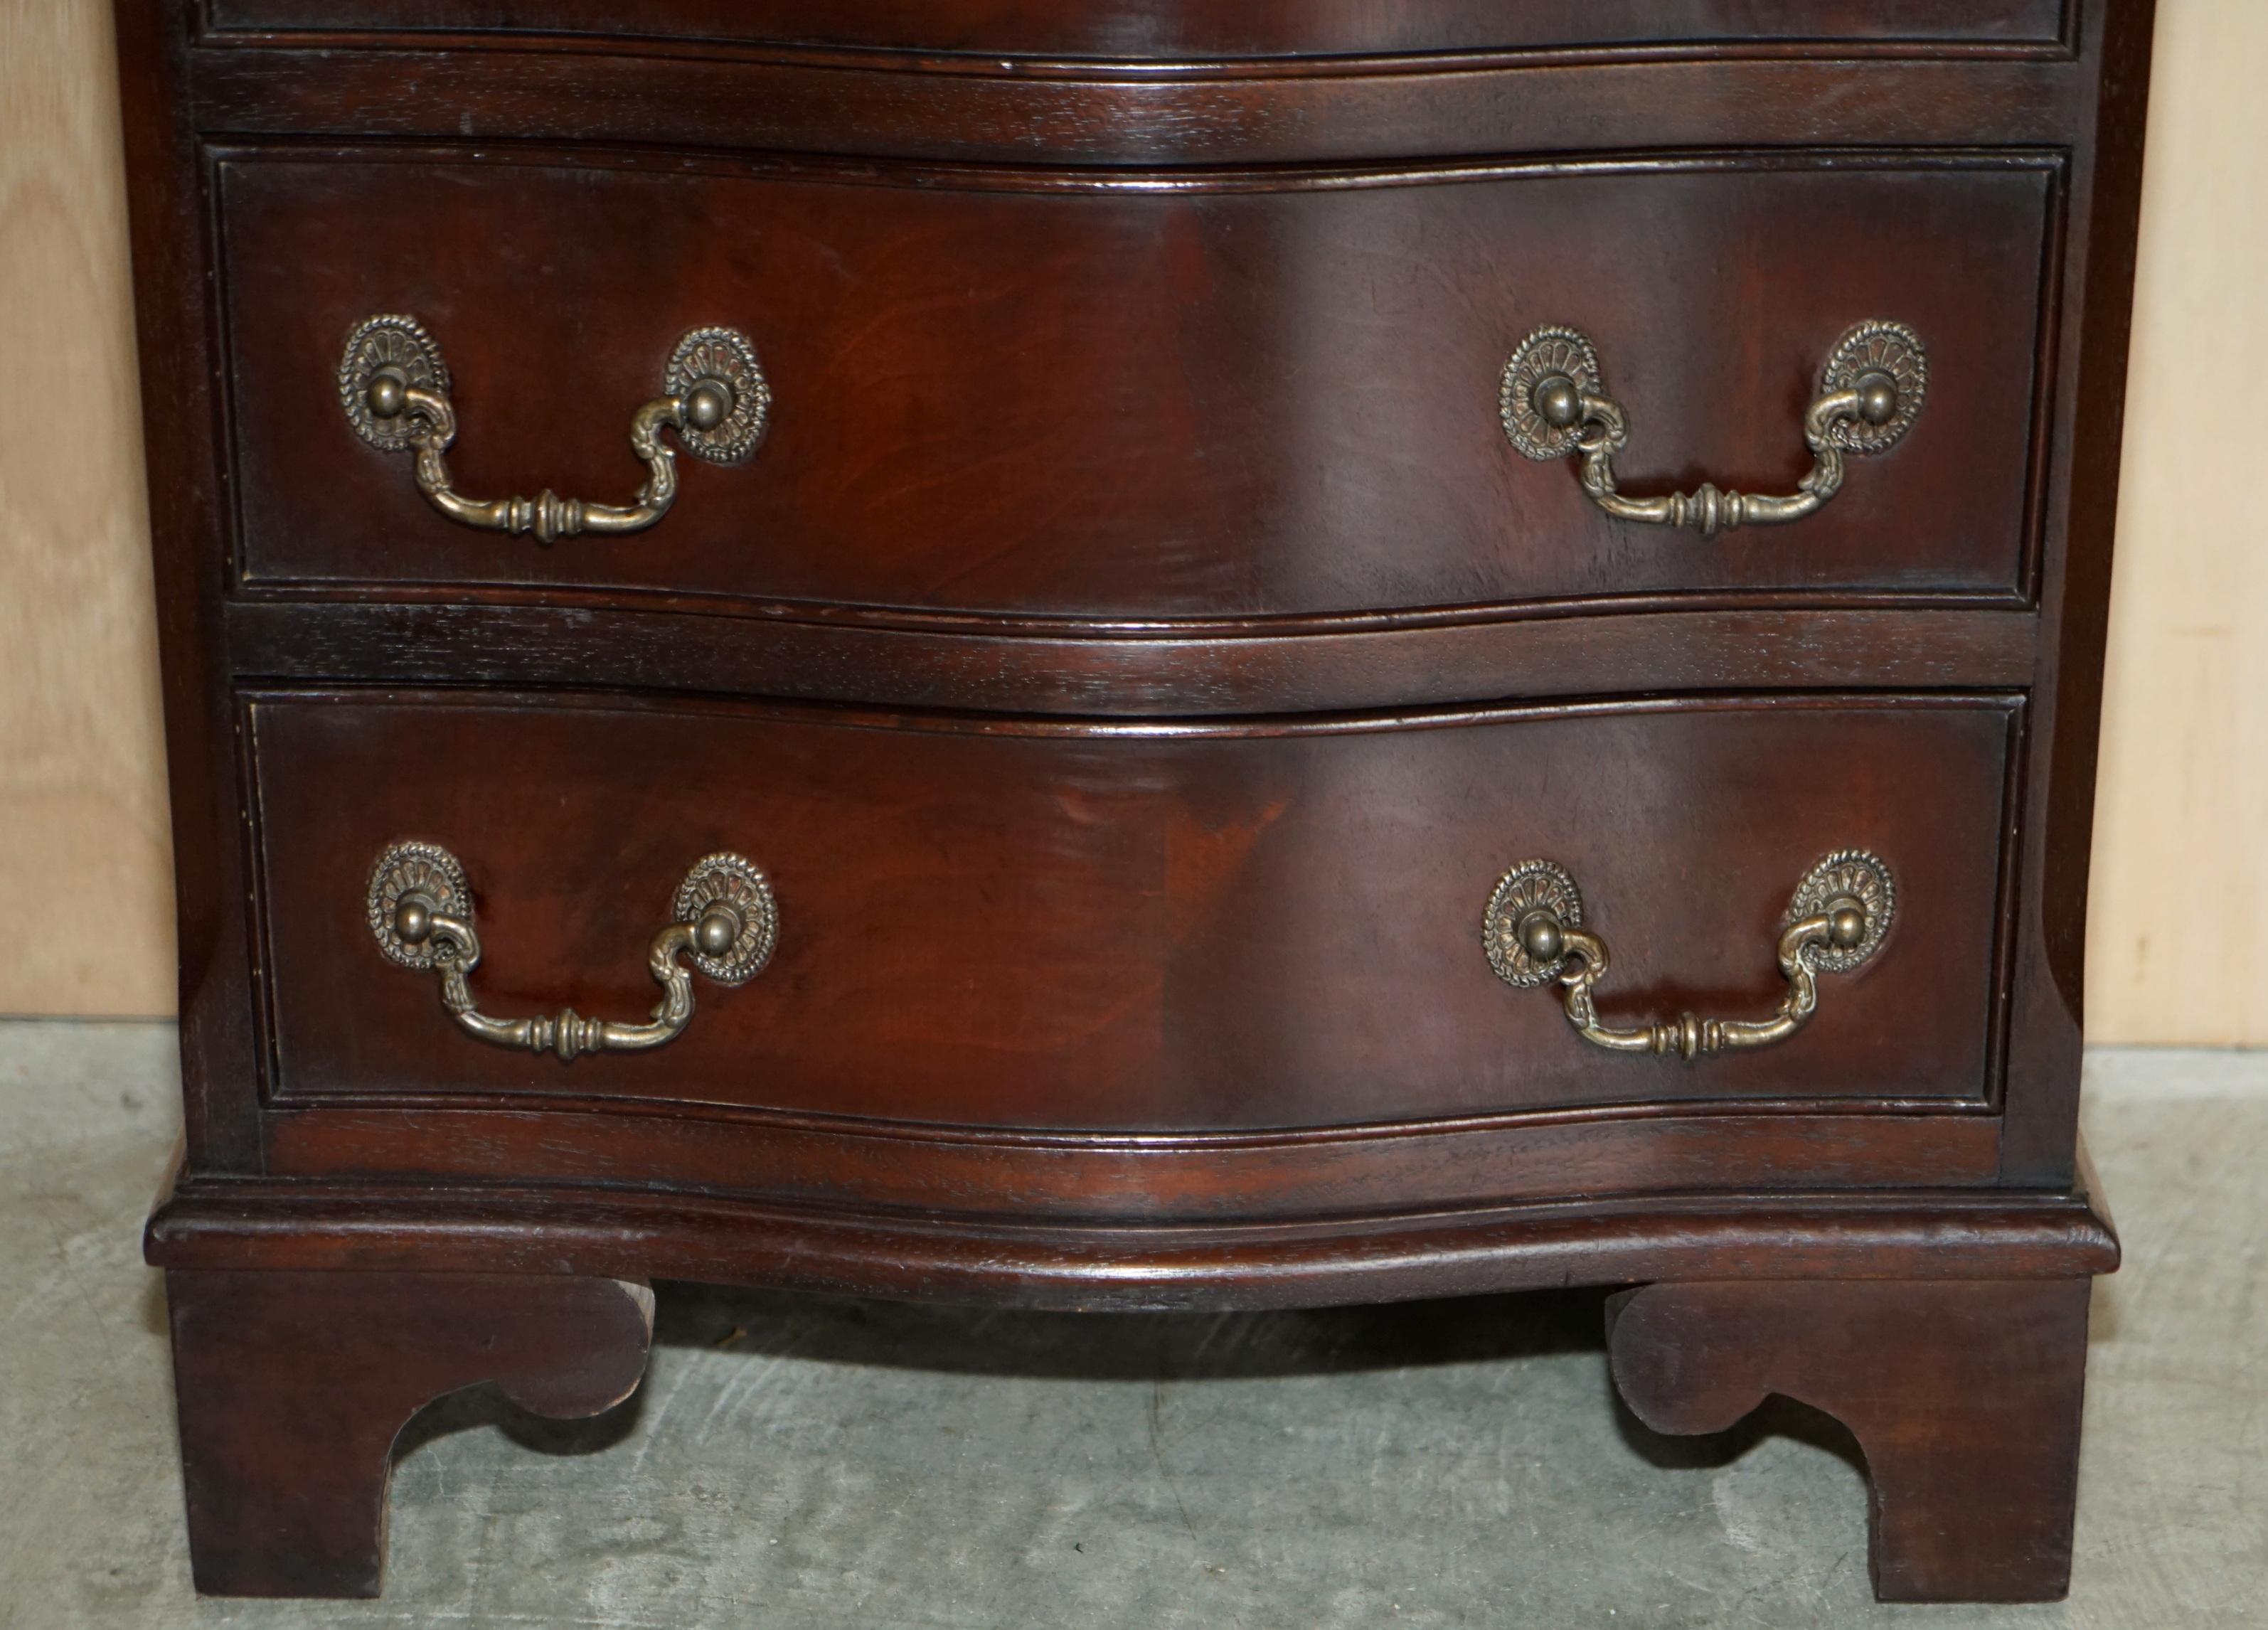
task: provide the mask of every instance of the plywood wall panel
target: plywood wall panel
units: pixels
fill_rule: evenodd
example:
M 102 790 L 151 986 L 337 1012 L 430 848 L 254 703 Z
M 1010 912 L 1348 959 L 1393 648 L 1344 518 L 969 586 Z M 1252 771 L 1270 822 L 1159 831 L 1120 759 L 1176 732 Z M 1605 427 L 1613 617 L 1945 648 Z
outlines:
M 2258 405 L 2268 338 L 2268 100 L 2259 93 L 2260 66 L 2268 61 L 2268 6 L 2255 0 L 2160 0 L 2153 84 L 2090 910 L 2088 1034 L 2096 1041 L 2264 1046 L 2268 1039 L 2268 469 Z
M 0 1014 L 152 1014 L 172 1010 L 175 985 L 167 818 L 111 23 L 107 0 L 0 0 Z

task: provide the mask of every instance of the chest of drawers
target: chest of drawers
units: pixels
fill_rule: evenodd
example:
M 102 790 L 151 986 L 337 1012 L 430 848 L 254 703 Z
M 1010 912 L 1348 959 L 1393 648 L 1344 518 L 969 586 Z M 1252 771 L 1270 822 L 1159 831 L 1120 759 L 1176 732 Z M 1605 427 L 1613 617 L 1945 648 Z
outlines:
M 2075 1143 L 2086 861 L 2149 33 L 2148 0 L 1632 0 L 1548 4 L 719 4 L 716 0 L 120 0 L 179 880 L 187 1154 L 147 1237 L 167 1277 L 197 1584 L 225 1594 L 374 1594 L 390 1442 L 417 1405 L 480 1380 L 555 1414 L 602 1409 L 637 1384 L 657 1277 L 1071 1309 L 1298 1306 L 1586 1283 L 1609 1285 L 1612 1369 L 1632 1408 L 1661 1430 L 1717 1430 L 1778 1391 L 1845 1420 L 1869 1460 L 1876 1589 L 1900 1600 L 2055 1597 L 2067 1581 L 2088 1281 L 2117 1258 Z

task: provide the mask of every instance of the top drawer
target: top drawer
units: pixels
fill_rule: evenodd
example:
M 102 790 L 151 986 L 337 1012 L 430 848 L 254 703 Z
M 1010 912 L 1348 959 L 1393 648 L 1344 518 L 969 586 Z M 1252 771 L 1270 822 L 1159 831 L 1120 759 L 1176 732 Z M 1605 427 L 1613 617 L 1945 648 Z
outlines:
M 1492 0 L 1405 0 L 1392 5 L 1315 3 L 1312 0 L 1115 0 L 1079 5 L 1062 0 L 984 0 L 982 4 L 940 5 L 934 0 L 862 0 L 855 5 L 817 6 L 800 0 L 490 0 L 442 6 L 432 0 L 210 0 L 211 19 L 220 29 L 617 33 L 681 40 L 1125 60 L 1170 60 L 1483 51 L 1638 42 L 1780 41 L 2049 42 L 2058 39 L 2066 0 L 1587 0 L 1581 4 Z
M 1808 154 L 1211 176 L 816 168 L 717 159 L 559 156 L 512 163 L 428 151 L 390 156 L 239 152 L 219 169 L 242 579 L 249 586 L 424 586 L 423 592 L 553 591 L 1110 623 L 1466 608 L 1621 596 L 2014 597 L 2024 593 L 2043 269 L 2058 173 L 2050 156 Z M 749 336 L 772 391 L 768 440 L 736 469 L 681 460 L 677 504 L 648 532 L 538 542 L 445 520 L 418 495 L 408 458 L 364 445 L 342 411 L 337 359 L 358 321 L 387 312 L 419 318 L 446 356 L 459 433 L 447 461 L 459 490 L 482 498 L 540 490 L 625 504 L 644 476 L 626 435 L 681 333 L 725 324 Z M 1842 490 L 1800 522 L 1697 535 L 1608 515 L 1586 495 L 1572 460 L 1532 463 L 1499 424 L 1499 372 L 1526 334 L 1554 322 L 1587 332 L 1630 434 L 1614 469 L 1626 496 L 1717 485 L 1790 494 L 1812 465 L 1803 421 L 1839 334 L 1877 317 L 1909 324 L 1928 347 L 1926 406 L 1888 453 L 1851 460 Z

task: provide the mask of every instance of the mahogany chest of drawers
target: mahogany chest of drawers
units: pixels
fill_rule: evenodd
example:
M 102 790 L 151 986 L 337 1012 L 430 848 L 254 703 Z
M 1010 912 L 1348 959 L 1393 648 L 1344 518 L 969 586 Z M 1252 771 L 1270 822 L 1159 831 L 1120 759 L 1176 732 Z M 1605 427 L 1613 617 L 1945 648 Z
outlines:
M 2149 36 L 2149 0 L 1432 0 L 1420 3 L 659 0 L 119 0 L 180 889 L 186 1161 L 147 1237 L 167 1277 L 198 1587 L 245 1594 L 374 1594 L 390 1442 L 417 1405 L 484 1379 L 555 1414 L 601 1409 L 637 1383 L 657 1277 L 1064 1308 L 1272 1307 L 1604 1283 L 1616 1382 L 1655 1427 L 1713 1431 L 1779 1391 L 1842 1417 L 1868 1457 L 1877 1590 L 1900 1599 L 2055 1597 L 2068 1577 L 2088 1282 L 2117 1258 L 2075 1145 L 2085 874 Z

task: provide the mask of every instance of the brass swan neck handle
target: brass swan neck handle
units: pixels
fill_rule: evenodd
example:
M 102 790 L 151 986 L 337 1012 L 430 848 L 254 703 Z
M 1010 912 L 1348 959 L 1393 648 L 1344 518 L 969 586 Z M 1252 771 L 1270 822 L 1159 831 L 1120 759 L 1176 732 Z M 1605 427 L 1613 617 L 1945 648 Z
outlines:
M 394 844 L 379 857 L 365 896 L 369 926 L 384 955 L 397 965 L 439 973 L 441 1006 L 466 1032 L 490 1044 L 556 1055 L 564 1063 L 592 1051 L 644 1051 L 667 1044 L 683 1031 L 693 1014 L 692 970 L 731 986 L 745 983 L 765 967 L 777 938 L 777 909 L 763 873 L 740 856 L 724 852 L 703 858 L 688 873 L 673 898 L 674 920 L 657 933 L 649 945 L 648 969 L 663 992 L 646 1023 L 585 1018 L 569 1007 L 554 1015 L 505 1019 L 481 1013 L 468 981 L 482 958 L 469 886 L 457 857 L 436 845 L 410 841 Z
M 1851 971 L 1877 952 L 1896 913 L 1895 888 L 1888 865 L 1867 852 L 1846 849 L 1822 859 L 1805 875 L 1782 922 L 1776 955 L 1787 990 L 1774 1013 L 1762 1019 L 1715 1019 L 1685 1013 L 1671 1020 L 1625 1028 L 1607 1024 L 1597 1011 L 1594 990 L 1612 965 L 1604 939 L 1582 928 L 1583 905 L 1577 886 L 1565 869 L 1548 860 L 1529 860 L 1505 874 L 1495 888 L 1484 917 L 1484 943 L 1492 968 L 1508 984 L 1523 988 L 1555 981 L 1561 985 L 1567 1020 L 1585 1040 L 1605 1050 L 1693 1058 L 1701 1055 L 1771 1045 L 1789 1039 L 1811 1019 L 1818 1007 L 1818 975 Z
M 652 527 L 674 504 L 678 490 L 674 454 L 659 432 L 670 429 L 687 451 L 708 461 L 729 465 L 745 461 L 762 439 L 769 417 L 770 390 L 748 340 L 736 330 L 715 327 L 695 329 L 681 338 L 664 371 L 663 394 L 634 410 L 629 434 L 633 453 L 647 465 L 648 477 L 629 505 L 612 505 L 563 497 L 547 489 L 534 498 L 469 498 L 456 490 L 446 456 L 459 431 L 446 366 L 435 343 L 416 319 L 382 314 L 364 320 L 350 332 L 337 374 L 342 404 L 350 423 L 364 440 L 385 452 L 412 451 L 416 484 L 436 510 L 463 525 L 513 535 L 533 534 L 541 542 L 584 533 L 623 535 Z
M 1595 346 L 1581 331 L 1557 324 L 1539 328 L 1521 342 L 1502 370 L 1499 390 L 1500 417 L 1506 438 L 1526 457 L 1543 462 L 1580 454 L 1580 485 L 1600 509 L 1620 520 L 1695 529 L 1705 537 L 1747 524 L 1783 524 L 1815 513 L 1840 490 L 1845 476 L 1845 455 L 1883 453 L 1903 438 L 1922 409 L 1927 387 L 1926 352 L 1915 331 L 1901 323 L 1873 319 L 1848 329 L 1833 347 L 1802 427 L 1814 462 L 1792 495 L 1749 495 L 1705 483 L 1693 492 L 1637 498 L 1621 493 L 1612 461 L 1629 443 L 1629 416 L 1604 388 Z

